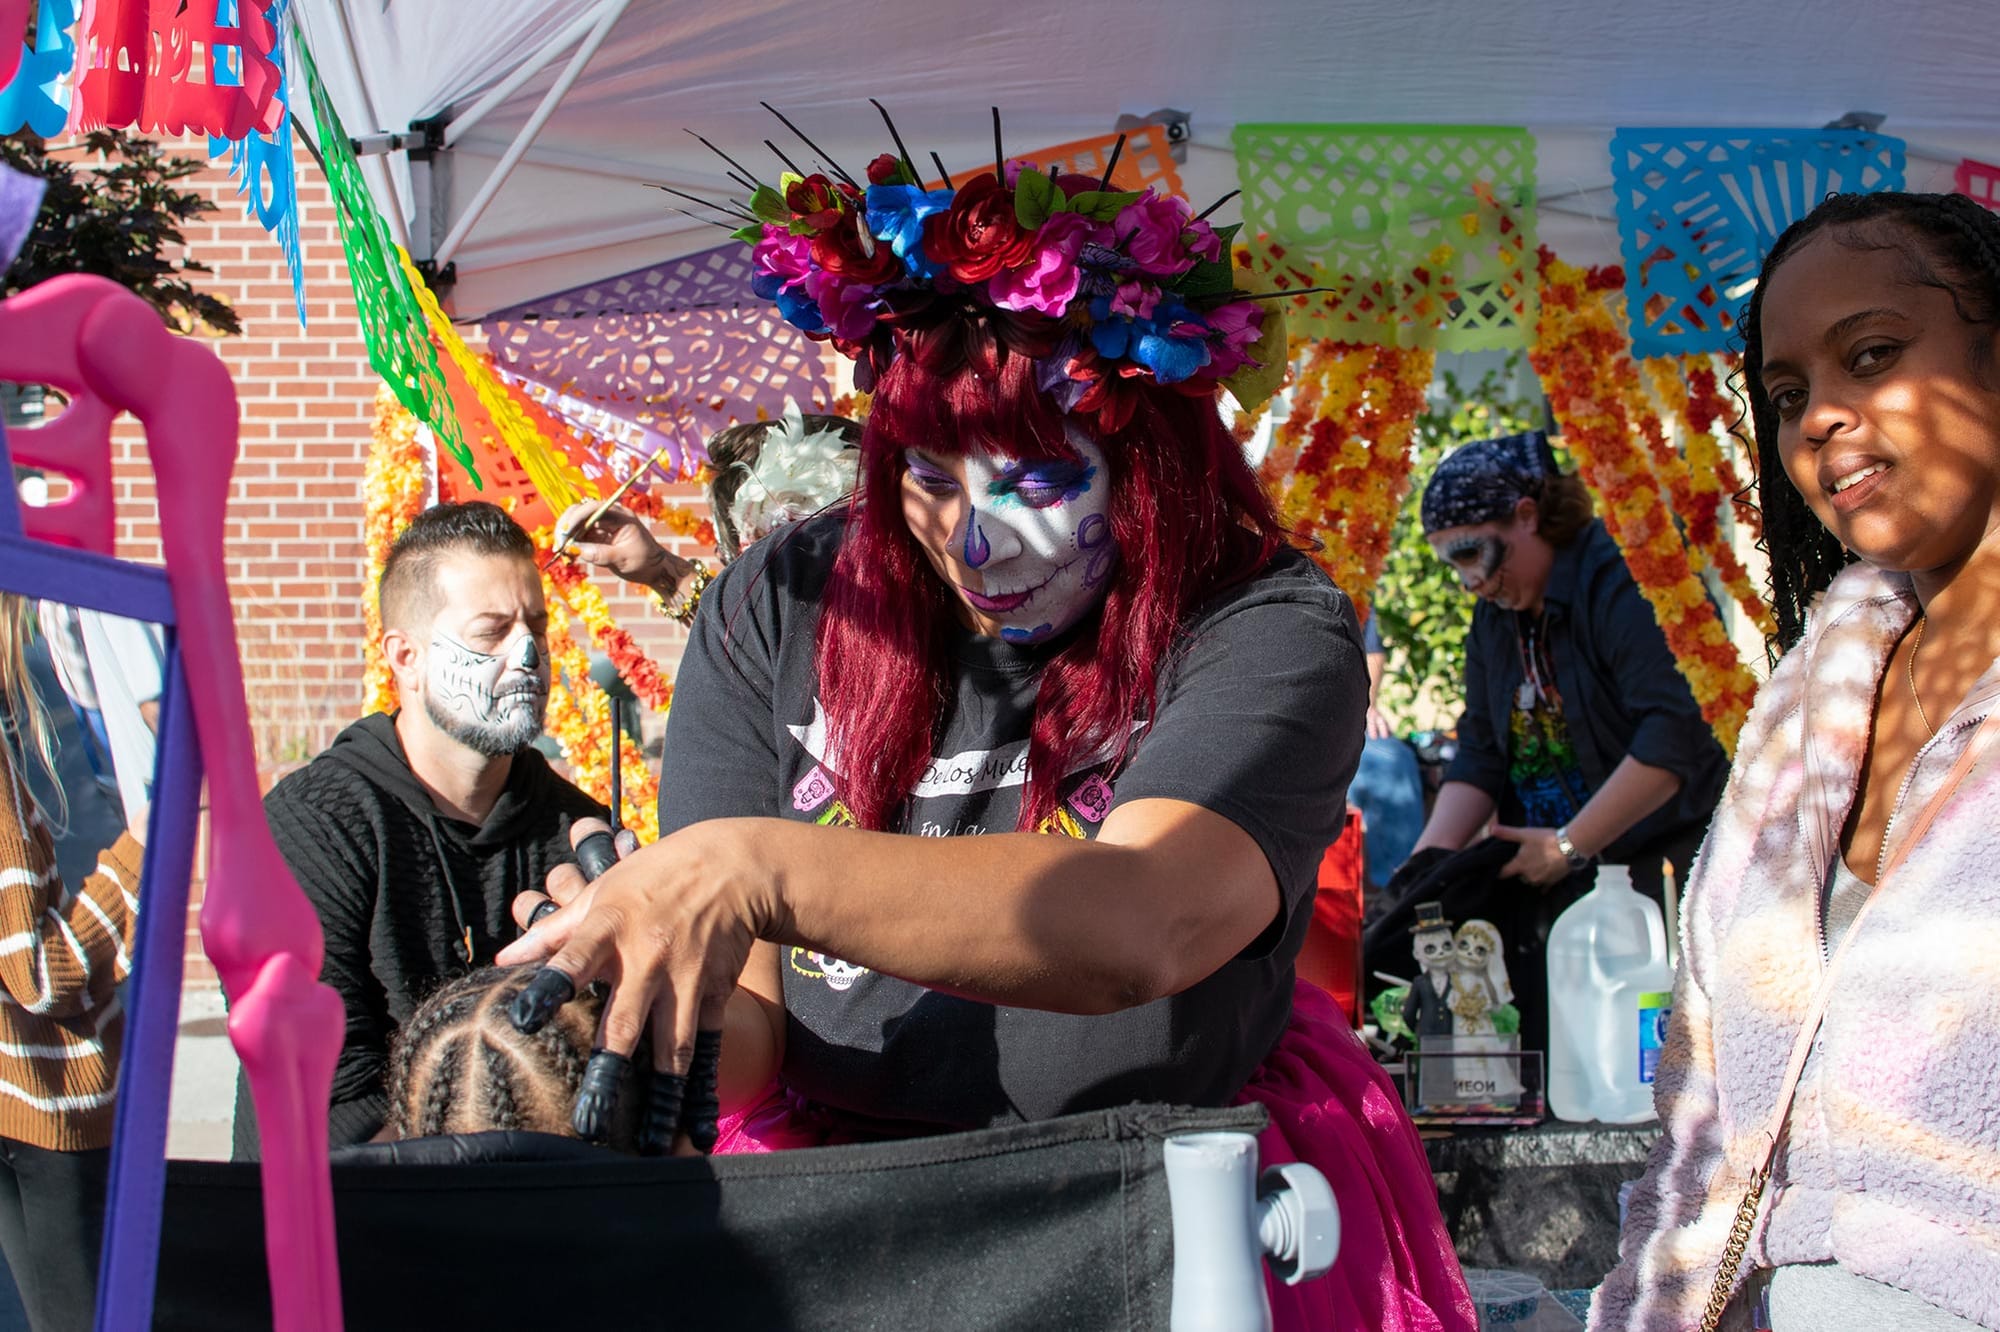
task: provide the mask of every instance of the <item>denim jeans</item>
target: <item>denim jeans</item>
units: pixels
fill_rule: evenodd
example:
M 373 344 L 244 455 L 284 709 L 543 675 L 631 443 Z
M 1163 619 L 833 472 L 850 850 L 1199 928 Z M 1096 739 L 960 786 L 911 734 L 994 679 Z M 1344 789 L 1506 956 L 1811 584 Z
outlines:
M 1409 856 L 1421 832 L 1425 818 L 1423 785 L 1415 753 L 1406 742 L 1392 737 L 1366 741 L 1348 799 L 1362 811 L 1365 824 L 1366 875 L 1370 888 L 1379 889 Z

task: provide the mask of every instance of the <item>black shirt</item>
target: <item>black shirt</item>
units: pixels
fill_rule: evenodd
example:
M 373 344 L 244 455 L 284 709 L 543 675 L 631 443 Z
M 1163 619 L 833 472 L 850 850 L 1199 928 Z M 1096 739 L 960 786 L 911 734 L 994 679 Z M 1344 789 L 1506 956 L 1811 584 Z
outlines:
M 1237 823 L 1265 850 L 1281 891 L 1282 911 L 1250 949 L 1184 993 L 1109 1016 L 1078 1016 L 990 1005 L 929 990 L 846 961 L 787 947 L 782 964 L 789 1023 L 783 1081 L 809 1099 L 859 1115 L 921 1127 L 961 1128 L 1037 1119 L 1136 1100 L 1226 1104 L 1268 1054 L 1289 1019 L 1294 960 L 1309 923 L 1319 857 L 1341 829 L 1347 784 L 1359 759 L 1367 687 L 1351 603 L 1304 557 L 1286 550 L 1256 577 L 1221 593 L 1189 617 L 1162 676 L 1155 716 L 1135 720 L 1136 748 L 1121 770 L 1101 761 L 1068 773 L 1059 810 L 1039 831 L 1090 839 L 1120 802 L 1159 797 L 1196 803 Z M 841 516 L 829 514 L 759 544 L 726 570 L 703 600 L 679 674 L 666 742 L 660 811 L 662 834 L 707 818 L 752 815 L 833 824 L 849 821 L 836 795 L 812 661 L 818 601 L 840 541 Z M 1036 691 L 1053 646 L 1020 647 L 958 631 L 936 755 L 897 818 L 903 833 L 949 837 L 1016 830 Z
M 483 965 L 520 934 L 511 917 L 512 900 L 521 892 L 541 888 L 551 868 L 574 860 L 568 832 L 573 819 L 606 816 L 604 807 L 553 772 L 539 752 L 526 747 L 514 756 L 501 794 L 482 825 L 471 825 L 442 815 L 410 768 L 391 715 L 374 714 L 348 727 L 310 764 L 280 781 L 264 799 L 277 846 L 320 918 L 327 948 L 321 978 L 341 995 L 346 1011 L 345 1037 L 331 1089 L 330 1143 L 365 1142 L 379 1130 L 385 1116 L 387 1055 L 391 1037 L 429 993 L 445 981 Z M 233 1155 L 242 1160 L 257 1155 L 257 1135 L 245 1083 L 240 1079 Z
M 1633 579 L 1622 553 L 1600 520 L 1593 520 L 1571 543 L 1557 548 L 1543 596 L 1542 628 L 1567 740 L 1586 791 L 1597 791 L 1626 756 L 1673 773 L 1683 781 L 1677 795 L 1606 847 L 1604 857 L 1615 864 L 1647 857 L 1661 841 L 1705 829 L 1727 776 L 1728 761 L 1678 668 L 1652 609 Z M 1526 816 L 1512 779 L 1513 718 L 1525 672 L 1518 614 L 1483 601 L 1476 607 L 1466 649 L 1466 706 L 1458 728 L 1458 750 L 1445 778 L 1469 783 L 1497 799 L 1503 823 Z

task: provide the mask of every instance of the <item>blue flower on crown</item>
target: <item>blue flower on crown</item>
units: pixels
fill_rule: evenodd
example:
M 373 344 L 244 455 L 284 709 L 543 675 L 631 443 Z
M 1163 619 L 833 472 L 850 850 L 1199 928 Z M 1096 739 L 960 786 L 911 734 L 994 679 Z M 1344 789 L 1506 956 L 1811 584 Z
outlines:
M 893 253 L 902 260 L 908 273 L 914 278 L 928 280 L 937 278 L 939 270 L 922 251 L 924 219 L 950 209 L 955 191 L 948 189 L 927 191 L 913 185 L 871 185 L 866 192 L 866 218 L 871 234 L 879 240 L 889 242 Z
M 774 273 L 757 273 L 752 280 L 752 290 L 760 299 L 775 301 L 782 318 L 805 333 L 812 334 L 827 332 L 828 325 L 818 305 L 803 289 L 802 283 L 797 290 L 786 288 L 787 279 L 783 275 Z
M 1189 307 L 1170 297 L 1161 297 L 1149 316 L 1137 317 L 1112 313 L 1112 297 L 1101 296 L 1091 300 L 1091 342 L 1098 355 L 1111 360 L 1128 359 L 1148 369 L 1160 384 L 1173 384 L 1187 379 L 1210 362 L 1209 328 Z

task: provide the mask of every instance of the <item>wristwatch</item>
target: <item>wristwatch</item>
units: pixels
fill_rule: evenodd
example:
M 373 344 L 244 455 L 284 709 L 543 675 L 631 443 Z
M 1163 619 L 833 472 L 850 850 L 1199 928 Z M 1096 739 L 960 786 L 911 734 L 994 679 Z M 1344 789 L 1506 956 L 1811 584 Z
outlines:
M 1555 838 L 1557 849 L 1563 856 L 1572 872 L 1588 868 L 1594 858 L 1580 854 L 1569 837 L 1567 826 L 1555 829 Z

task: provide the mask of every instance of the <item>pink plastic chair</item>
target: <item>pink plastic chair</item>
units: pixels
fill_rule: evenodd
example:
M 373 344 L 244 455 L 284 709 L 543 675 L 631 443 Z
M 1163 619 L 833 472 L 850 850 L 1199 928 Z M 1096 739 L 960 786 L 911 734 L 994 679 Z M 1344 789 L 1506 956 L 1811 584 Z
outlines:
M 283 1332 L 339 1329 L 342 1321 L 326 1133 L 331 1077 L 344 1033 L 343 1003 L 318 977 L 324 953 L 320 923 L 275 846 L 263 813 L 223 559 L 224 517 L 238 441 L 234 386 L 217 356 L 197 341 L 172 335 L 143 301 L 103 278 L 72 276 L 53 279 L 0 305 L 0 380 L 53 385 L 71 400 L 57 420 L 9 439 L 13 459 L 63 476 L 72 489 L 60 503 L 19 513 L 25 536 L 95 554 L 75 557 L 81 576 L 110 581 L 129 568 L 114 561 L 114 504 L 109 430 L 120 411 L 133 413 L 146 429 L 177 636 L 188 665 L 184 681 L 210 797 L 209 858 L 200 932 L 230 1001 L 229 1034 L 248 1075 L 262 1137 L 265 1229 L 275 1326 Z M 149 1327 L 165 1153 L 143 1161 L 114 1145 L 114 1207 L 151 1210 L 107 1218 L 105 1274 L 99 1286 L 99 1328 Z M 171 1051 L 138 1050 L 135 1030 L 127 1061 L 145 1057 L 146 1077 L 126 1077 L 121 1089 L 120 1137 L 139 1099 L 163 1126 Z M 155 1033 L 160 1027 L 156 986 L 147 995 Z M 172 957 L 169 993 L 178 995 L 179 957 Z M 163 722 L 162 750 L 174 747 Z

